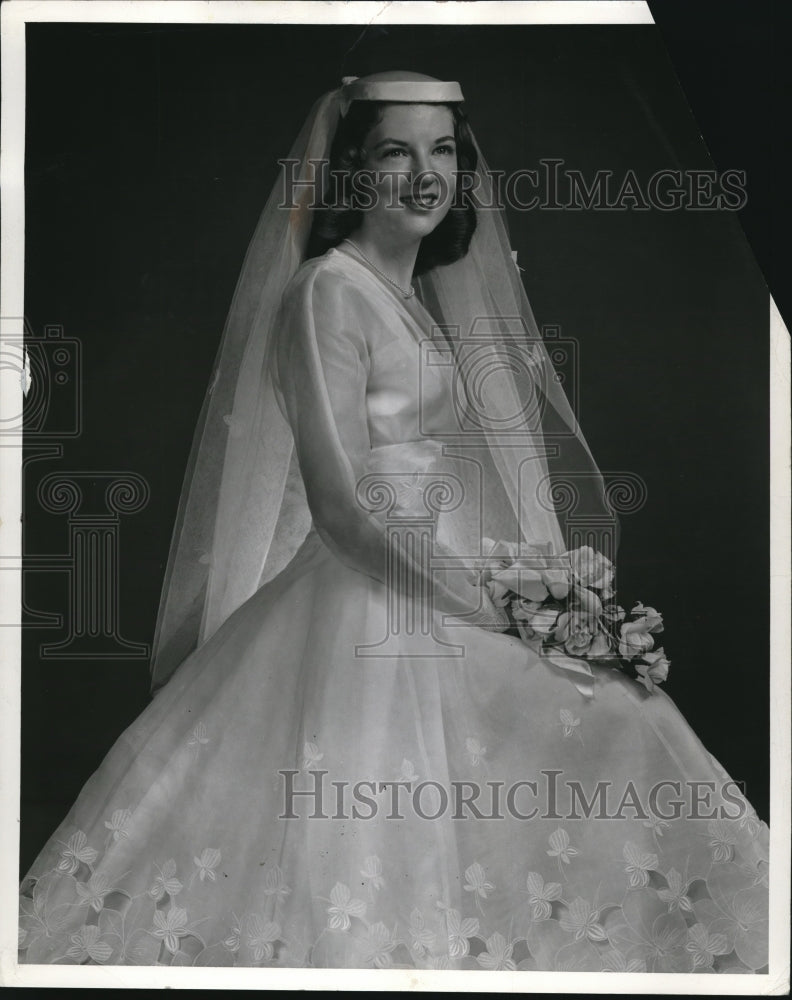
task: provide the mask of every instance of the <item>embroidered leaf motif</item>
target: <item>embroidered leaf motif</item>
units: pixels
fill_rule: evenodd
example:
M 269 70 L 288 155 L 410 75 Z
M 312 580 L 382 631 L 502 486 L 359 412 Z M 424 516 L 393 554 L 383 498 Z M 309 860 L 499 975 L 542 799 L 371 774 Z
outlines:
M 152 932 L 155 937 L 164 940 L 166 949 L 173 955 L 179 950 L 179 940 L 189 933 L 187 925 L 187 914 L 185 910 L 172 904 L 167 911 L 157 909 L 154 914 L 154 928 Z
M 563 828 L 558 828 L 549 838 L 550 849 L 546 852 L 549 856 L 558 858 L 561 863 L 568 864 L 571 862 L 571 858 L 579 853 L 578 850 L 571 846 L 569 836 Z
M 707 929 L 698 922 L 689 928 L 689 939 L 685 949 L 693 955 L 694 969 L 711 968 L 715 956 L 726 954 L 730 949 L 725 935 L 721 933 L 709 933 Z
M 313 767 L 323 759 L 324 755 L 315 743 L 311 742 L 305 742 L 303 749 L 303 769 L 307 770 Z
M 376 922 L 370 926 L 358 941 L 364 962 L 371 964 L 378 968 L 386 968 L 392 964 L 391 952 L 396 948 L 399 943 L 383 922 Z
M 198 873 L 201 881 L 205 881 L 207 878 L 211 881 L 216 881 L 216 872 L 213 870 L 220 864 L 221 858 L 221 853 L 218 849 L 212 848 L 205 848 L 199 857 L 194 857 L 193 860 L 198 869 Z
M 269 961 L 273 957 L 274 951 L 273 945 L 277 941 L 281 931 L 280 925 L 276 922 L 264 922 L 257 914 L 251 914 L 249 919 L 248 938 L 248 945 L 252 949 L 253 957 L 256 962 Z
M 366 905 L 365 901 L 353 898 L 349 889 L 345 884 L 337 882 L 329 895 L 331 904 L 326 910 L 329 916 L 328 925 L 330 929 L 345 931 L 351 927 L 350 917 L 364 918 L 366 910 Z
M 669 913 L 678 908 L 686 912 L 692 912 L 693 908 L 691 903 L 686 894 L 687 886 L 683 881 L 681 875 L 676 869 L 672 868 L 665 876 L 669 887 L 665 889 L 658 889 L 658 897 L 669 904 Z
M 734 846 L 737 841 L 736 833 L 725 820 L 713 820 L 708 823 L 707 830 L 713 836 L 708 845 L 713 849 L 713 857 L 715 861 L 722 862 L 732 861 L 734 856 Z
M 80 963 L 89 958 L 99 963 L 107 962 L 112 955 L 112 948 L 107 942 L 100 940 L 100 928 L 95 925 L 87 925 L 70 936 L 71 945 L 65 954 Z
M 477 862 L 467 868 L 465 872 L 465 879 L 466 883 L 463 887 L 465 891 L 474 892 L 476 896 L 486 899 L 488 897 L 488 893 L 494 890 L 495 886 L 486 879 L 486 875 L 483 867 Z
M 98 913 L 102 908 L 104 904 L 104 897 L 112 891 L 108 878 L 103 874 L 98 873 L 91 876 L 87 883 L 76 883 L 76 889 L 82 903 L 87 904 Z
M 383 871 L 380 859 L 376 855 L 372 855 L 366 858 L 364 865 L 360 872 L 363 877 L 368 880 L 372 888 L 379 891 L 384 885 Z
M 486 754 L 486 747 L 482 746 L 476 738 L 468 737 L 465 743 L 468 756 L 472 765 L 478 766 Z
M 477 918 L 468 918 L 462 919 L 458 910 L 448 908 L 446 914 L 449 948 L 449 956 L 453 958 L 460 958 L 469 954 L 469 939 L 479 934 L 479 922 Z
M 526 881 L 533 918 L 537 920 L 544 920 L 550 918 L 552 910 L 551 903 L 561 898 L 562 888 L 559 883 L 551 882 L 545 884 L 542 876 L 535 872 L 529 872 Z
M 69 840 L 61 854 L 61 858 L 57 866 L 57 871 L 71 875 L 76 872 L 80 864 L 84 863 L 89 866 L 93 864 L 98 856 L 98 852 L 87 844 L 87 835 L 79 829 Z
M 128 837 L 128 833 L 125 829 L 129 822 L 132 815 L 131 810 L 127 809 L 119 809 L 114 811 L 109 821 L 104 821 L 104 825 L 107 829 L 112 831 L 112 835 L 114 842 Z
M 569 905 L 567 912 L 560 914 L 559 923 L 563 929 L 574 933 L 575 940 L 580 940 L 586 937 L 593 941 L 602 941 L 607 939 L 607 935 L 599 922 L 599 914 L 586 899 L 578 897 Z
M 198 749 L 203 745 L 207 745 L 210 741 L 207 734 L 207 729 L 202 720 L 195 727 L 189 740 L 188 741 L 188 746 Z
M 291 890 L 289 886 L 285 884 L 281 869 L 276 865 L 265 873 L 265 884 L 264 893 L 269 896 L 273 895 L 280 899 L 284 898 L 290 894 Z
M 629 883 L 631 888 L 647 887 L 649 883 L 649 872 L 658 867 L 658 859 L 656 854 L 644 853 L 632 842 L 628 841 L 623 845 L 623 855 L 627 863 L 624 870 L 629 876 Z
M 622 953 L 614 949 L 603 956 L 603 972 L 612 972 L 623 973 L 627 972 L 636 973 L 646 973 L 646 964 L 644 960 L 635 958 L 628 962 Z
M 424 917 L 418 909 L 414 908 L 410 915 L 410 921 L 409 932 L 412 939 L 411 949 L 419 956 L 424 956 L 427 950 L 433 948 L 436 940 L 436 936 L 434 932 L 426 928 Z
M 507 970 L 512 971 L 516 970 L 516 965 L 512 958 L 513 944 L 508 942 L 501 934 L 496 932 L 486 940 L 487 951 L 477 956 L 477 961 L 483 968 L 491 970 Z
M 413 762 L 405 758 L 402 761 L 400 775 L 400 779 L 406 781 L 414 782 L 419 780 L 419 776 L 415 771 Z
M 563 733 L 564 737 L 568 737 L 574 734 L 575 729 L 580 726 L 581 719 L 575 717 L 571 711 L 567 709 L 560 709 L 560 718 L 563 729 Z
M 155 878 L 154 883 L 148 891 L 152 898 L 158 901 L 162 899 L 166 893 L 172 897 L 182 891 L 183 885 L 180 880 L 176 877 L 176 864 L 174 859 L 169 859 L 161 869 L 157 869 L 158 873 Z

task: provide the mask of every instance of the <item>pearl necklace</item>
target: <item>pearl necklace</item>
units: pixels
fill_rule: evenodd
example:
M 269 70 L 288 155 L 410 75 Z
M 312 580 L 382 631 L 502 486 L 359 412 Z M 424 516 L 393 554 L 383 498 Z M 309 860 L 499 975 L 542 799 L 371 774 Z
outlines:
M 415 288 L 411 285 L 407 291 L 386 274 L 372 261 L 367 257 L 356 243 L 347 237 L 346 242 L 353 246 L 363 259 L 382 277 L 390 284 L 401 292 L 404 298 L 410 298 L 415 295 Z

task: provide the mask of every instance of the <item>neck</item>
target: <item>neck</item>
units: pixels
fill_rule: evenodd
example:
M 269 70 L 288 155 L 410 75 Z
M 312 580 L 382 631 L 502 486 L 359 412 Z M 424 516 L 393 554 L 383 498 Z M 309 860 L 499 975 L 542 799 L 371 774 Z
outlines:
M 390 243 L 384 244 L 382 239 L 377 239 L 367 232 L 364 224 L 349 237 L 371 261 L 385 274 L 404 289 L 409 289 L 412 284 L 414 268 L 420 244 L 420 239 L 404 243 Z

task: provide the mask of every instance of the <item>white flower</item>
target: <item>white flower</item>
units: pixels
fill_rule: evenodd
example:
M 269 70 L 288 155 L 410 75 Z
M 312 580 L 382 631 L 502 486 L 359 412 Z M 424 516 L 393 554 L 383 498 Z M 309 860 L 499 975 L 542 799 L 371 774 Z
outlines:
M 575 940 L 580 940 L 585 937 L 593 941 L 603 941 L 608 938 L 599 920 L 599 914 L 586 899 L 578 897 L 569 906 L 567 912 L 562 913 L 559 918 L 559 923 L 563 929 L 574 933 Z
M 580 718 L 576 718 L 570 710 L 566 709 L 560 709 L 560 718 L 563 729 L 563 734 L 565 738 L 573 734 L 575 729 L 580 725 Z
M 156 910 L 153 917 L 155 926 L 151 933 L 165 942 L 166 949 L 174 955 L 179 949 L 179 938 L 186 936 L 189 932 L 187 925 L 187 914 L 185 910 L 172 904 L 167 911 Z
M 107 962 L 112 954 L 112 947 L 105 941 L 99 940 L 99 927 L 95 925 L 86 925 L 76 933 L 70 936 L 71 946 L 66 953 L 68 957 L 76 959 L 79 964 L 89 958 L 99 963 Z
M 477 739 L 470 737 L 466 739 L 466 750 L 471 763 L 475 766 L 479 765 L 486 754 L 486 747 L 482 746 Z
M 188 741 L 188 746 L 193 747 L 198 751 L 202 745 L 207 745 L 210 741 L 207 735 L 207 730 L 205 725 L 201 720 L 195 727 L 189 740 Z
M 654 837 L 663 836 L 663 829 L 669 827 L 670 823 L 666 820 L 659 817 L 652 813 L 648 818 L 641 821 L 643 826 L 652 830 Z
M 103 874 L 96 873 L 85 883 L 76 882 L 76 887 L 77 893 L 81 898 L 79 902 L 90 905 L 97 913 L 101 910 L 104 904 L 104 897 L 112 891 L 108 878 Z
M 305 742 L 303 749 L 303 769 L 307 770 L 313 767 L 323 759 L 324 755 L 315 743 L 311 742 Z
M 165 864 L 162 869 L 157 868 L 158 873 L 152 886 L 149 891 L 149 895 L 157 901 L 161 900 L 166 893 L 171 897 L 177 895 L 183 888 L 183 884 L 175 877 L 176 873 L 176 864 L 174 859 L 169 859 Z
M 252 914 L 249 919 L 248 944 L 252 950 L 254 960 L 258 962 L 271 959 L 274 953 L 273 944 L 277 941 L 281 931 L 280 925 L 276 922 L 263 922 L 257 914 Z
M 628 840 L 623 847 L 623 858 L 628 862 L 624 870 L 629 876 L 629 883 L 631 888 L 647 887 L 649 880 L 649 872 L 658 867 L 658 859 L 656 854 L 644 853 L 634 844 Z
M 601 553 L 595 550 L 590 546 L 586 545 L 569 551 L 568 555 L 574 575 L 582 586 L 587 589 L 602 590 L 606 595 L 610 596 L 614 570 L 613 564 Z
M 551 915 L 551 902 L 559 900 L 562 894 L 562 888 L 560 884 L 555 882 L 545 883 L 542 876 L 535 872 L 529 872 L 526 881 L 533 918 L 537 920 L 548 919 Z
M 477 955 L 477 961 L 483 968 L 493 970 L 505 970 L 512 971 L 516 970 L 516 965 L 512 958 L 513 944 L 508 942 L 500 933 L 495 933 L 486 940 L 487 952 Z
M 645 960 L 640 959 L 632 959 L 628 963 L 622 953 L 614 949 L 603 956 L 604 966 L 602 972 L 633 973 L 646 973 L 646 968 Z
M 416 908 L 410 913 L 410 921 L 409 932 L 412 939 L 412 943 L 411 948 L 417 955 L 422 957 L 428 949 L 431 949 L 435 945 L 436 935 L 432 931 L 426 928 L 424 918 L 421 912 Z
M 364 865 L 360 872 L 363 877 L 368 880 L 373 889 L 378 890 L 382 888 L 384 884 L 383 871 L 380 859 L 376 855 L 372 855 L 366 858 Z
M 689 928 L 689 938 L 685 949 L 693 955 L 694 969 L 708 968 L 712 967 L 714 957 L 725 954 L 730 950 L 725 935 L 721 933 L 709 933 L 707 929 L 698 922 Z
M 668 675 L 670 663 L 665 656 L 663 647 L 655 651 L 643 653 L 643 659 L 647 661 L 646 664 L 640 663 L 636 664 L 636 671 L 639 675 L 638 679 L 647 689 L 651 694 L 654 690 L 655 686 L 665 681 Z
M 398 941 L 393 936 L 384 923 L 378 922 L 371 925 L 358 941 L 365 962 L 372 964 L 378 968 L 385 968 L 391 965 L 392 960 L 390 954 L 398 945 Z
M 128 837 L 128 833 L 126 827 L 130 820 L 132 815 L 131 809 L 118 809 L 113 812 L 110 821 L 104 821 L 104 825 L 107 829 L 112 831 L 113 840 L 117 841 Z
M 549 838 L 550 849 L 546 852 L 549 856 L 559 858 L 559 863 L 569 864 L 572 857 L 578 855 L 578 850 L 570 846 L 570 840 L 568 835 L 563 828 L 558 828 Z
M 265 883 L 264 894 L 270 896 L 274 895 L 278 898 L 284 898 L 291 893 L 290 887 L 284 883 L 283 874 L 279 866 L 276 865 L 265 873 Z
M 214 848 L 205 848 L 199 857 L 194 857 L 193 860 L 198 869 L 198 873 L 202 882 L 208 878 L 211 881 L 216 881 L 216 873 L 214 870 L 219 864 L 221 860 L 221 852 Z
M 713 839 L 709 840 L 709 846 L 713 848 L 713 859 L 718 862 L 731 861 L 734 855 L 734 846 L 738 840 L 733 830 L 722 820 L 714 820 L 709 822 L 707 828 Z
M 466 869 L 465 874 L 466 883 L 463 887 L 465 891 L 472 892 L 478 897 L 486 899 L 488 897 L 488 893 L 494 890 L 495 886 L 487 880 L 484 868 L 477 861 Z
M 632 608 L 631 615 L 640 615 L 645 619 L 650 632 L 655 633 L 663 632 L 663 621 L 662 616 L 655 608 L 645 606 L 639 602 Z
M 405 758 L 404 758 L 401 765 L 400 779 L 404 781 L 414 782 L 419 780 L 419 776 L 415 771 L 413 762 Z
M 669 912 L 680 909 L 686 912 L 692 912 L 693 908 L 691 903 L 686 894 L 687 885 L 683 882 L 682 877 L 676 869 L 671 868 L 665 877 L 668 884 L 668 888 L 658 890 L 658 895 L 660 899 L 669 904 Z
M 237 952 L 241 945 L 241 938 L 242 932 L 240 920 L 233 914 L 234 922 L 231 931 L 228 936 L 224 939 L 223 943 L 226 948 L 232 952 Z
M 57 870 L 66 874 L 75 874 L 81 862 L 91 866 L 99 854 L 95 849 L 87 845 L 87 838 L 85 833 L 79 830 L 70 838 L 61 854 L 61 859 L 57 866 Z
M 460 958 L 466 956 L 469 952 L 469 939 L 479 934 L 479 922 L 477 918 L 468 918 L 462 919 L 458 909 L 446 909 L 446 915 L 450 958 Z
M 330 906 L 326 909 L 329 915 L 328 926 L 331 930 L 347 931 L 351 926 L 350 917 L 364 918 L 366 910 L 366 905 L 365 901 L 353 898 L 349 889 L 345 884 L 337 882 L 330 894 Z

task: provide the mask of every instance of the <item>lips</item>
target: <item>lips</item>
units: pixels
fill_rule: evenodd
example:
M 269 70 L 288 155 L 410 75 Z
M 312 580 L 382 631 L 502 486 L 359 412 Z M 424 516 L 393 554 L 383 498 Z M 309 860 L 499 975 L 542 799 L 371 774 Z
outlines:
M 400 199 L 400 202 L 409 208 L 419 211 L 430 211 L 437 206 L 439 199 L 437 195 L 425 195 L 419 198 L 405 197 Z

